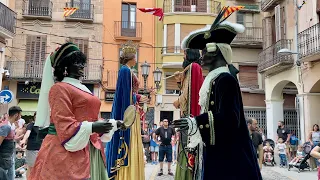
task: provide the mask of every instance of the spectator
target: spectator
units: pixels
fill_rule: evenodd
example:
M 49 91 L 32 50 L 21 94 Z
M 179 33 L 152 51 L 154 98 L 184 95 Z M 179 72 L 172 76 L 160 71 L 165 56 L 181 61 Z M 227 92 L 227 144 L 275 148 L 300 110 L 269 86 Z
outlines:
M 24 147 L 27 145 L 26 148 L 27 149 L 26 154 L 27 173 L 27 177 L 29 177 L 29 175 L 33 167 L 37 156 L 41 146 L 42 142 L 43 139 L 39 138 L 38 135 L 38 130 L 39 130 L 37 126 L 34 126 L 34 123 L 36 119 L 36 111 L 34 114 L 34 119 L 27 127 L 27 131 L 21 142 L 21 146 Z
M 304 158 L 305 155 L 303 150 L 303 146 L 301 145 L 299 145 L 298 148 L 297 154 L 293 160 L 288 164 L 292 165 L 296 165 L 300 160 Z
M 173 128 L 169 127 L 167 118 L 163 120 L 163 126 L 157 129 L 154 135 L 153 139 L 157 139 L 159 136 L 161 141 L 159 151 L 160 173 L 159 171 L 158 176 L 162 176 L 163 174 L 163 163 L 164 157 L 165 155 L 168 162 L 168 174 L 172 176 L 173 176 L 173 174 L 171 170 L 172 154 L 172 149 L 171 140 L 172 136 L 175 136 L 175 132 Z
M 15 174 L 16 178 L 18 178 L 22 177 L 23 173 L 24 174 L 26 170 L 26 161 L 23 157 L 23 151 L 17 151 L 17 154 L 15 160 Z
M 265 141 L 267 138 L 264 133 L 264 129 L 263 128 L 259 128 L 259 131 L 258 131 L 261 135 L 262 136 L 262 140 Z
M 173 161 L 173 165 L 176 163 L 177 159 L 177 136 L 172 136 L 171 142 L 172 148 L 172 153 Z
M 313 147 L 318 146 L 316 145 L 320 143 L 320 133 L 319 126 L 318 124 L 314 124 L 313 127 L 312 131 L 309 134 L 308 140 L 312 146 Z M 310 160 L 310 164 L 311 168 L 316 169 L 314 168 L 319 167 L 320 164 L 318 160 L 316 159 L 312 160 Z
M 291 159 L 290 153 L 289 153 L 290 137 L 291 135 L 289 129 L 284 126 L 284 122 L 283 121 L 279 121 L 278 124 L 277 134 L 277 138 L 276 142 L 278 142 L 278 139 L 281 138 L 282 138 L 283 141 L 286 146 L 286 154 L 289 160 L 290 159 Z
M 159 145 L 157 143 L 158 141 L 152 137 L 154 137 L 154 134 L 157 129 L 157 125 L 155 123 L 152 130 L 152 131 L 150 135 L 151 136 L 150 147 L 151 154 L 152 160 L 152 165 L 155 164 L 153 165 L 157 165 L 158 161 Z
M 297 150 L 298 148 L 299 140 L 296 136 L 294 131 L 292 131 L 291 134 L 290 138 L 290 142 L 289 149 L 290 155 L 292 158 L 296 157 Z
M 148 128 L 149 127 L 145 126 L 143 131 L 142 138 L 143 146 L 145 150 L 145 154 L 147 159 L 148 162 L 149 160 L 149 158 L 150 154 L 149 156 L 150 152 L 149 154 L 150 142 L 150 135 L 148 129 Z
M 248 119 L 247 121 L 247 125 L 249 130 L 250 136 L 252 140 L 253 144 L 255 148 L 255 152 L 257 153 L 259 159 L 259 163 L 260 169 L 262 169 L 263 157 L 263 142 L 262 137 L 260 133 L 256 132 L 258 123 L 256 119 Z
M 3 121 L 0 125 L 0 168 L 1 168 L 7 171 L 7 173 L 8 179 L 13 180 L 14 178 L 14 155 L 15 145 L 14 139 L 15 133 L 13 128 L 12 125 L 21 118 L 21 112 L 22 112 L 21 108 L 17 106 L 12 106 L 14 107 L 9 108 L 9 116 L 8 120 Z
M 279 153 L 280 161 L 280 167 L 284 167 L 287 166 L 287 162 L 286 151 L 287 148 L 285 143 L 284 143 L 282 138 L 280 138 L 282 137 L 278 138 L 278 142 L 277 147 Z

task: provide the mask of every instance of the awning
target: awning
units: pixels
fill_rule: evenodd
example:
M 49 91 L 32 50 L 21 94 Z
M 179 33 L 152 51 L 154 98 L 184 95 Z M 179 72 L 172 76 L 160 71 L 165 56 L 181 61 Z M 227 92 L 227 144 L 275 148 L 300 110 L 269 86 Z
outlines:
M 20 100 L 20 103 L 19 101 L 18 105 L 22 110 L 22 114 L 20 115 L 25 116 L 33 116 L 34 114 L 35 111 L 36 113 L 38 101 L 36 100 Z

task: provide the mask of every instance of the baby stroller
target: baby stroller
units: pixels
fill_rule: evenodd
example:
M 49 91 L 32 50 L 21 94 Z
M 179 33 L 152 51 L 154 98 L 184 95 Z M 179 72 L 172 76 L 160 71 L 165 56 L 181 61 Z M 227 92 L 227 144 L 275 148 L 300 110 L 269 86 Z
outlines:
M 305 157 L 296 164 L 294 165 L 290 165 L 289 163 L 288 170 L 289 172 L 290 170 L 290 169 L 294 167 L 297 168 L 299 173 L 302 171 L 300 170 L 308 169 L 310 172 L 311 170 L 310 166 L 307 161 L 311 156 L 310 157 L 310 153 L 312 149 L 312 144 L 311 146 L 310 142 L 307 142 L 303 144 L 303 150 L 305 154 Z
M 266 166 L 269 165 L 273 166 L 276 165 L 274 158 L 274 154 L 275 142 L 271 139 L 266 139 L 263 143 L 263 147 L 267 145 L 266 144 L 268 141 L 270 145 L 273 149 L 271 156 L 271 158 L 269 159 L 267 158 L 263 160 L 263 164 Z

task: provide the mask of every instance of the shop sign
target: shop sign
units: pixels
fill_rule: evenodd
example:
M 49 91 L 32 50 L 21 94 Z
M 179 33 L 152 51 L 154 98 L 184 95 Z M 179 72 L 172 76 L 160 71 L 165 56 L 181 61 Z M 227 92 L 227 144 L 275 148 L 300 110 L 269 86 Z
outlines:
M 17 91 L 16 98 L 19 99 L 37 99 L 39 98 L 41 83 L 39 82 L 35 83 L 31 83 L 27 84 L 23 83 L 18 83 L 17 86 Z
M 38 99 L 39 97 L 41 85 L 41 83 L 39 82 L 35 83 L 31 83 L 27 84 L 23 83 L 18 83 L 17 86 L 17 93 L 16 98 L 19 99 Z M 83 84 L 86 85 L 89 90 L 93 93 L 94 91 L 94 85 L 92 84 Z
M 115 94 L 115 91 L 113 90 L 107 90 L 105 93 L 105 101 L 108 102 L 112 102 L 114 98 Z

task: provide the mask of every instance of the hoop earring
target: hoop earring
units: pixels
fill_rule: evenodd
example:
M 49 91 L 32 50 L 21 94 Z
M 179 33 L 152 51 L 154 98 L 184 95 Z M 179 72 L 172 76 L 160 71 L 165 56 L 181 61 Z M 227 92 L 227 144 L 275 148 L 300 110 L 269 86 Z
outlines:
M 66 76 L 68 75 L 67 71 L 67 67 L 65 67 L 65 71 L 64 71 L 63 75 Z

